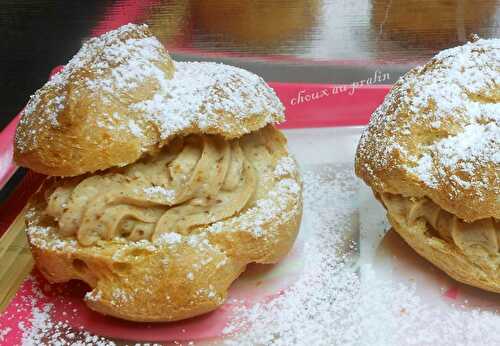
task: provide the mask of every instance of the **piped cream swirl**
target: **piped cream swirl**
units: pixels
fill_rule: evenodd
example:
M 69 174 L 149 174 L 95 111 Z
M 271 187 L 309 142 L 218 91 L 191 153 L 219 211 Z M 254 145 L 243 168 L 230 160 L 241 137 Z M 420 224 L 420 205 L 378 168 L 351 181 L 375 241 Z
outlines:
M 236 140 L 229 141 L 217 136 L 194 135 L 184 138 L 180 138 L 169 144 L 168 148 L 155 155 L 121 169 L 82 178 L 63 179 L 47 197 L 46 213 L 58 223 L 58 230 L 63 237 L 75 236 L 82 245 L 91 245 L 101 239 L 106 240 L 121 237 L 134 241 L 144 239 L 155 240 L 163 233 L 172 232 L 186 234 L 194 227 L 213 223 L 232 216 L 244 209 L 252 198 L 256 189 L 258 178 L 257 172 L 243 150 L 244 141 Z
M 481 248 L 493 255 L 500 252 L 500 221 L 493 218 L 482 219 L 471 223 L 467 223 L 452 214 L 441 208 L 431 200 L 427 198 L 412 199 L 401 196 L 384 193 L 381 197 L 385 205 L 393 212 L 399 213 L 407 219 L 410 225 L 423 219 L 438 233 L 440 238 L 453 243 L 464 252 L 475 251 L 476 248 Z

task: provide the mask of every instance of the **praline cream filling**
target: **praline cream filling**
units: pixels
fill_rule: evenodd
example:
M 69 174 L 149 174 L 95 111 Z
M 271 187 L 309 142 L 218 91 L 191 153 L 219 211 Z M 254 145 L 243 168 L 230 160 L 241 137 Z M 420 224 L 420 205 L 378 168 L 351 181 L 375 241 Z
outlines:
M 232 216 L 246 208 L 254 198 L 259 180 L 264 184 L 266 179 L 262 179 L 266 169 L 261 168 L 272 166 L 271 157 L 265 146 L 253 139 L 254 135 L 248 135 L 238 140 L 229 141 L 217 136 L 199 135 L 192 135 L 185 138 L 177 139 L 156 155 L 147 158 L 123 168 L 89 176 L 63 179 L 55 183 L 56 187 L 48 191 L 45 213 L 57 223 L 58 232 L 64 237 L 76 237 L 81 245 L 91 245 L 101 239 L 106 240 L 121 237 L 134 241 L 145 239 L 154 240 L 164 233 L 173 232 L 185 234 L 195 227 L 207 225 Z M 259 159 L 259 164 L 254 166 L 249 157 Z
M 408 198 L 398 195 L 383 193 L 381 198 L 388 209 L 392 212 L 404 217 L 410 225 L 414 224 L 420 220 L 425 220 L 439 235 L 445 241 L 452 242 L 464 252 L 474 251 L 475 248 L 479 247 L 485 250 L 490 254 L 494 255 L 500 253 L 500 221 L 496 219 L 492 218 L 481 219 L 471 223 L 467 223 L 450 213 L 441 208 L 428 198 Z

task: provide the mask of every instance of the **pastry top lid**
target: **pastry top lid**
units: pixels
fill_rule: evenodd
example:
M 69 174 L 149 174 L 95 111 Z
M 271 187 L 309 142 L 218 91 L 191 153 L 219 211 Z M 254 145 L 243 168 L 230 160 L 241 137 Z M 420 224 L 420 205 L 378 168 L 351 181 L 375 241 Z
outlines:
M 217 134 L 229 139 L 238 137 L 284 119 L 284 108 L 274 92 L 261 78 L 247 71 L 226 65 L 206 62 L 186 63 L 172 61 L 162 44 L 151 34 L 146 25 L 130 24 L 87 41 L 60 73 L 55 75 L 33 95 L 22 113 L 22 118 L 16 131 L 14 156 L 17 163 L 41 173 L 54 176 L 73 176 L 133 163 L 145 154 L 153 152 L 170 141 L 174 136 L 193 134 Z
M 378 192 L 386 192 L 408 196 L 427 196 L 441 207 L 468 222 L 489 217 L 500 218 L 500 39 L 485 40 L 477 39 L 462 46 L 442 51 L 426 64 L 410 71 L 395 84 L 383 103 L 374 113 L 368 127 L 363 134 L 357 150 L 356 163 L 356 173 Z

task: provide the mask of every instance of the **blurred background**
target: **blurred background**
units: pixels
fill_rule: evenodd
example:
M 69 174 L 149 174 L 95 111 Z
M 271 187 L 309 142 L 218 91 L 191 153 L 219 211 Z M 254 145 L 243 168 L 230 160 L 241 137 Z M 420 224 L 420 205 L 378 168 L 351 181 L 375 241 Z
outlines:
M 247 0 L 156 0 L 134 1 L 130 0 L 108 1 L 24 1 L 2 0 L 0 4 L 0 129 L 4 127 L 24 105 L 31 94 L 45 82 L 51 69 L 68 61 L 76 52 L 84 40 L 130 22 L 148 23 L 176 60 L 204 60 L 219 61 L 242 67 L 260 74 L 269 81 L 333 83 L 351 83 L 370 79 L 375 83 L 391 83 L 411 67 L 424 61 L 441 49 L 465 43 L 472 32 L 484 38 L 500 37 L 500 0 Z

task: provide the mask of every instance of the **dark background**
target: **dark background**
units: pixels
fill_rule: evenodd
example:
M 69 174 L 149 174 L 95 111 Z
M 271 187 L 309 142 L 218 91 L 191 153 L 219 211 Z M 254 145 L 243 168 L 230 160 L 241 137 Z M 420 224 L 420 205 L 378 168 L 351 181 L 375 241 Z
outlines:
M 93 27 L 111 1 L 28 1 L 2 0 L 0 7 L 0 45 L 1 49 L 0 64 L 0 128 L 4 127 L 13 116 L 18 113 L 32 93 L 45 82 L 50 71 L 54 66 L 65 63 L 71 56 L 75 54 L 81 45 L 82 39 L 89 35 L 89 29 Z
M 262 75 L 267 80 L 334 83 L 350 83 L 367 78 L 377 71 L 390 73 L 391 78 L 384 83 L 391 83 L 411 67 L 424 61 L 441 49 L 466 42 L 469 34 L 477 33 L 484 37 L 500 37 L 500 0 L 238 0 L 147 0 L 134 2 L 130 0 L 108 1 L 26 1 L 0 0 L 0 130 L 22 109 L 31 94 L 45 82 L 52 68 L 68 61 L 77 51 L 85 39 L 131 21 L 148 23 L 153 31 L 166 45 L 175 60 L 217 60 L 244 67 Z

